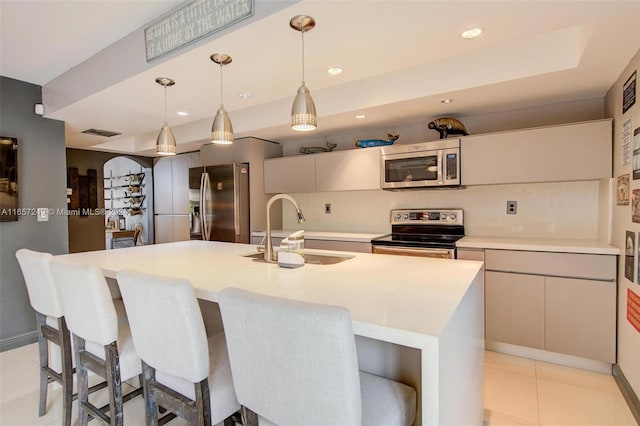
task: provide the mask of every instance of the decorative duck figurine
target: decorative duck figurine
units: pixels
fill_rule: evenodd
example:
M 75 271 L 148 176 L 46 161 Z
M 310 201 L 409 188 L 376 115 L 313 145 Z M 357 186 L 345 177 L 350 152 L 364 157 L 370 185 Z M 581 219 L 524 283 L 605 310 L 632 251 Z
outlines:
M 386 140 L 377 139 L 357 140 L 355 144 L 356 147 L 364 148 L 367 147 L 374 147 L 379 146 L 392 145 L 399 137 L 398 133 L 394 135 L 389 133 L 388 136 L 389 140 L 385 141 Z

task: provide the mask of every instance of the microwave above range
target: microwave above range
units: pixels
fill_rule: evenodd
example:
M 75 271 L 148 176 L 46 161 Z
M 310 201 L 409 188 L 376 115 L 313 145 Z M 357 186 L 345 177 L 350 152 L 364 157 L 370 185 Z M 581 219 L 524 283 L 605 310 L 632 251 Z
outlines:
M 381 189 L 394 190 L 417 189 L 433 187 L 457 187 L 461 186 L 460 173 L 460 139 L 445 139 L 439 141 L 390 146 L 386 146 L 381 149 Z

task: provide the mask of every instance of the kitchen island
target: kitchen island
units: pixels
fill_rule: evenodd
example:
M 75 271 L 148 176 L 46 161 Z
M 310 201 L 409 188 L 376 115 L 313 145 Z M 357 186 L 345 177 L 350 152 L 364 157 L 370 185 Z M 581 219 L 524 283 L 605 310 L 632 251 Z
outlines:
M 310 302 L 342 306 L 350 311 L 357 340 L 361 368 L 366 371 L 402 381 L 417 388 L 419 405 L 416 424 L 431 425 L 481 425 L 483 421 L 484 293 L 482 262 L 421 258 L 360 253 L 343 253 L 349 260 L 330 265 L 307 265 L 297 269 L 287 269 L 242 256 L 256 252 L 256 246 L 221 242 L 188 241 L 182 242 L 55 256 L 70 262 L 94 264 L 102 269 L 106 277 L 115 278 L 118 271 L 128 269 L 164 276 L 188 279 L 194 287 L 198 298 L 217 303 L 217 293 L 225 287 L 236 287 L 268 295 Z M 332 256 L 339 252 L 324 252 Z

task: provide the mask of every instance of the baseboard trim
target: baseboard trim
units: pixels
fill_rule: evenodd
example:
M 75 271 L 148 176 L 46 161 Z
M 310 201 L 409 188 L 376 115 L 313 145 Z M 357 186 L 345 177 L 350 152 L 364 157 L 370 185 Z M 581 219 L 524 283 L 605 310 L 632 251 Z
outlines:
M 5 339 L 0 340 L 0 352 L 2 352 L 20 347 L 29 344 L 36 342 L 38 338 L 37 331 L 34 331 L 15 336 Z
M 605 362 L 599 361 L 537 349 L 499 342 L 485 340 L 485 349 L 493 351 L 526 358 L 582 369 L 605 374 L 612 374 L 612 364 Z
M 613 364 L 613 375 L 617 384 L 627 403 L 636 421 L 640 425 L 640 400 L 633 390 L 620 368 L 617 364 Z

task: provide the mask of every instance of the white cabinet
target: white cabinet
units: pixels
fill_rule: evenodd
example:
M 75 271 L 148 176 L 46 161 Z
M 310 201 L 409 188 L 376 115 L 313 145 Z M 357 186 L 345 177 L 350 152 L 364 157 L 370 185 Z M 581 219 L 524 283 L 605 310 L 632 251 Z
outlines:
M 156 214 L 171 214 L 173 211 L 173 197 L 172 170 L 172 157 L 161 157 L 154 161 L 153 170 L 154 212 Z
M 370 148 L 357 149 L 318 154 L 315 155 L 316 165 L 316 192 L 356 190 L 365 190 L 380 189 L 380 148 L 374 147 Z
M 264 162 L 264 192 L 268 194 L 273 193 L 302 193 L 315 192 L 315 173 L 316 167 L 314 155 L 301 155 L 296 156 L 267 159 Z
M 484 249 L 461 248 L 457 248 L 457 259 L 462 260 L 469 260 L 480 261 L 484 262 Z
M 485 291 L 486 339 L 493 341 L 507 343 L 611 363 L 615 363 L 616 331 L 616 256 L 584 254 L 499 250 L 485 250 Z
M 192 167 L 192 161 L 191 154 L 184 154 L 182 155 L 178 155 L 172 158 L 171 173 L 172 171 L 172 185 L 173 189 L 172 204 L 172 210 L 173 214 L 189 214 L 189 168 Z
M 461 138 L 461 179 L 463 185 L 500 184 L 591 180 L 608 178 L 612 177 L 612 127 L 611 120 L 602 120 L 514 131 L 469 136 Z
M 169 157 L 161 157 L 154 160 L 153 173 L 154 186 L 155 226 L 155 243 L 161 243 L 190 240 L 189 227 L 189 168 L 200 166 L 199 152 L 192 152 Z
M 264 171 L 265 193 L 300 193 L 380 189 L 380 148 L 355 149 L 324 153 L 268 159 L 264 161 Z
M 540 276 L 487 271 L 485 275 L 485 336 L 489 340 L 530 347 L 544 350 L 544 277 Z
M 319 249 L 326 250 L 343 251 L 367 253 L 371 253 L 371 242 L 335 240 L 327 239 L 315 239 L 305 238 L 305 248 L 310 249 Z M 251 243 L 258 245 L 263 243 L 263 237 L 259 236 L 252 236 Z M 272 237 L 272 242 L 274 247 L 278 247 L 283 237 Z
M 352 241 L 332 240 L 309 239 L 305 239 L 305 248 L 314 249 L 318 249 L 340 251 L 358 252 L 365 253 L 371 253 L 371 242 L 365 242 Z

